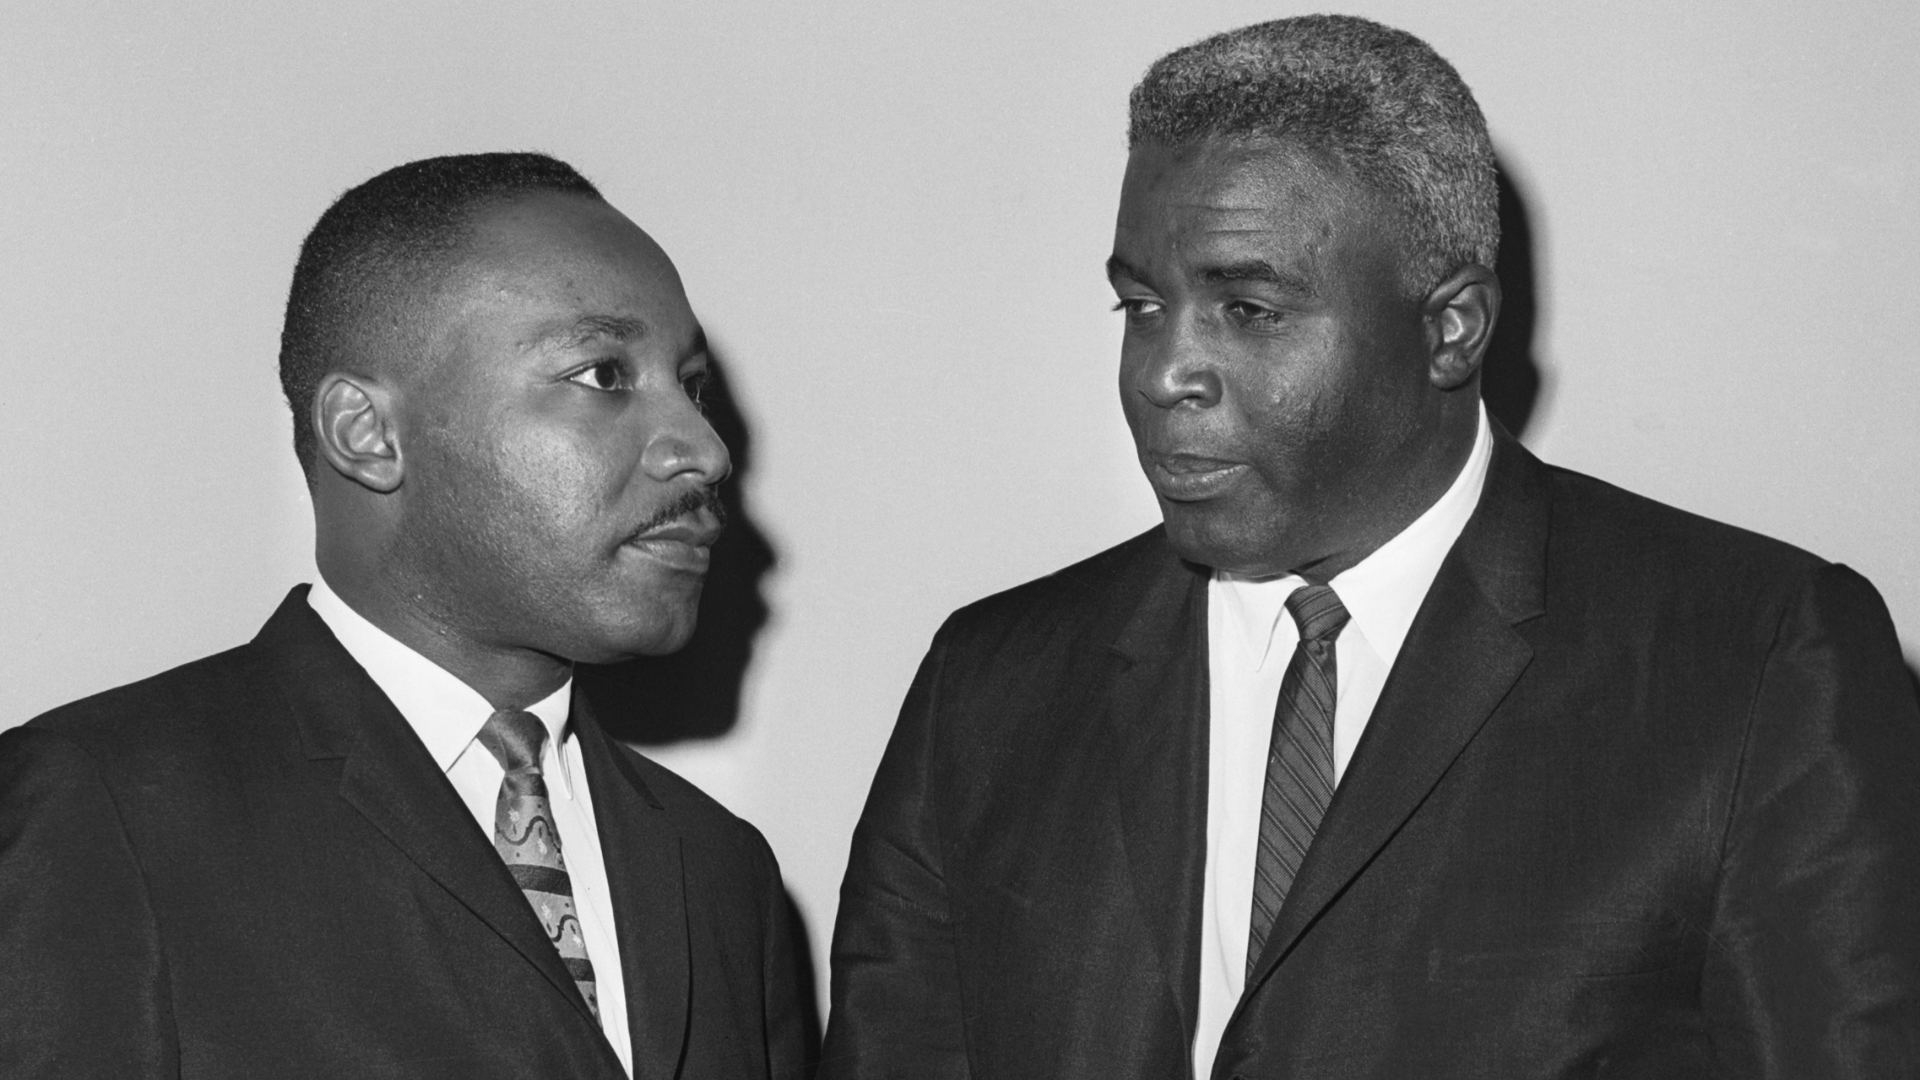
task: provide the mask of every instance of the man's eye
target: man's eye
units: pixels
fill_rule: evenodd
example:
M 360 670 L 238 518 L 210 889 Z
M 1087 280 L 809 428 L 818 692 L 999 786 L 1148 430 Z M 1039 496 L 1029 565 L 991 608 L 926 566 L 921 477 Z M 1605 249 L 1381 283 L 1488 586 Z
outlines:
M 597 390 L 606 391 L 625 389 L 629 384 L 627 374 L 623 365 L 617 360 L 608 359 L 600 361 L 579 370 L 568 377 L 568 381 Z
M 1283 321 L 1283 315 L 1277 310 L 1247 301 L 1235 301 L 1227 304 L 1227 311 L 1237 322 L 1257 328 L 1270 328 L 1277 325 Z
M 1138 322 L 1158 314 L 1162 309 L 1162 304 L 1156 300 L 1134 297 L 1123 297 L 1115 305 L 1113 310 L 1123 312 L 1129 322 Z
M 687 375 L 681 381 L 683 388 L 689 399 L 704 410 L 705 406 L 702 395 L 709 383 L 709 373 L 702 371 Z

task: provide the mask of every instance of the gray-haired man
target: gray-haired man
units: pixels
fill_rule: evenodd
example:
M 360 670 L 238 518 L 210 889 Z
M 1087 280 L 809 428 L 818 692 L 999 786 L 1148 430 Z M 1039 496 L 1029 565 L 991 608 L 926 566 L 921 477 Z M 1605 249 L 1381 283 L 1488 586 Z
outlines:
M 1478 368 L 1500 305 L 1494 163 L 1480 111 L 1452 68 L 1416 38 L 1360 19 L 1318 16 L 1246 27 L 1163 57 L 1133 92 L 1128 165 L 1109 273 L 1127 323 L 1119 381 L 1124 408 L 1166 524 L 1074 567 L 963 609 L 938 634 L 909 695 L 853 843 L 836 933 L 828 1075 L 836 1078 L 1407 1077 L 1892 1077 L 1920 1072 L 1920 851 L 1915 832 L 1920 720 L 1887 613 L 1869 584 L 1842 566 L 1542 464 L 1485 416 Z

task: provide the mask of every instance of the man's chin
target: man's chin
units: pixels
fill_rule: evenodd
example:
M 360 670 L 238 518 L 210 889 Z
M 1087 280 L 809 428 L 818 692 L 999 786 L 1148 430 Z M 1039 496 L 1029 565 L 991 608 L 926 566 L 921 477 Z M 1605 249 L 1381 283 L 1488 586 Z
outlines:
M 1262 532 L 1234 527 L 1224 514 L 1209 511 L 1211 507 L 1162 502 L 1163 516 L 1169 544 L 1184 560 L 1217 571 L 1252 577 L 1278 576 L 1287 573 L 1290 565 L 1285 558 L 1286 545 L 1282 539 Z
M 671 654 L 685 647 L 696 629 L 699 592 L 697 586 L 689 596 L 676 598 L 676 602 L 661 602 L 657 597 L 638 611 L 625 611 L 613 616 L 595 620 L 594 633 L 581 635 L 569 645 L 568 658 L 578 663 L 609 664 L 645 657 Z

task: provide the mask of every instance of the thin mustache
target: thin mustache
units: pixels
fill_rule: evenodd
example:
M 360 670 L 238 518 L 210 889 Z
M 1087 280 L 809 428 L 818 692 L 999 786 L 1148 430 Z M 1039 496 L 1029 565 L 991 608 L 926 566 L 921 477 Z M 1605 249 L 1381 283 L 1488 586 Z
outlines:
M 632 535 L 637 537 L 703 510 L 712 516 L 718 526 L 724 528 L 727 522 L 727 514 L 717 487 L 702 487 L 684 493 L 651 516 L 635 529 Z

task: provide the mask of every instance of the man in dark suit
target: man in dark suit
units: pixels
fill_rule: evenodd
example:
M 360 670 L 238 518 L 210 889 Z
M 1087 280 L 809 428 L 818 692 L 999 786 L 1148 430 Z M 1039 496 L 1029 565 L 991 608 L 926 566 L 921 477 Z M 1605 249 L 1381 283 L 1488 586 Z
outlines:
M 250 644 L 64 707 L 0 736 L 0 1075 L 11 1077 L 429 1077 L 762 1078 L 800 1074 L 805 1039 L 779 869 L 759 833 L 679 778 L 611 740 L 573 690 L 572 665 L 671 651 L 691 633 L 729 459 L 698 404 L 708 361 L 702 335 L 668 257 L 569 166 L 538 154 L 489 154 L 415 161 L 353 188 L 327 211 L 303 245 L 289 300 L 280 367 L 315 508 L 319 583 L 293 590 Z
M 1247 27 L 1163 57 L 1132 93 L 1130 155 L 1109 272 L 1127 322 L 1119 377 L 1123 404 L 1165 525 L 1075 566 L 960 610 L 939 632 L 912 686 L 855 835 L 836 929 L 825 1075 L 838 1078 L 1168 1078 L 1908 1077 L 1920 1074 L 1920 718 L 1885 607 L 1850 569 L 1541 463 L 1483 414 L 1477 372 L 1499 305 L 1494 165 L 1482 117 L 1454 70 L 1416 38 L 1356 18 L 1310 17 Z

